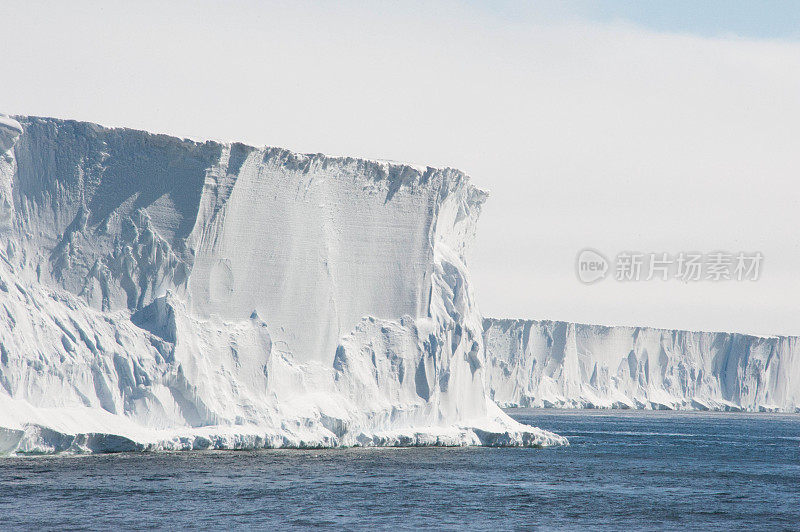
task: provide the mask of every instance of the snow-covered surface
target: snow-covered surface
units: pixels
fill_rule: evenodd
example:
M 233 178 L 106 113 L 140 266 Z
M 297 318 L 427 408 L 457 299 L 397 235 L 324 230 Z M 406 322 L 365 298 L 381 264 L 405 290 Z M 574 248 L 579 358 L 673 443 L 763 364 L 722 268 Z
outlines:
M 550 445 L 567 443 L 562 437 L 514 422 L 486 397 L 481 318 L 476 308 L 464 259 L 485 196 L 458 170 L 413 167 L 394 163 L 298 154 L 281 149 L 185 140 L 143 132 L 47 118 L 2 117 L 0 131 L 0 317 L 0 453 L 33 453 L 206 448 L 302 447 L 349 445 Z
M 486 318 L 484 322 L 484 340 L 487 357 L 487 384 L 492 398 L 502 406 L 537 406 L 579 408 L 613 408 L 778 411 L 800 411 L 800 337 L 762 337 L 739 334 L 656 329 L 643 327 L 612 327 L 552 321 L 511 320 Z
M 22 128 L 19 122 L 3 114 L 0 114 L 0 154 L 4 153 L 12 147 L 16 140 L 22 132 Z

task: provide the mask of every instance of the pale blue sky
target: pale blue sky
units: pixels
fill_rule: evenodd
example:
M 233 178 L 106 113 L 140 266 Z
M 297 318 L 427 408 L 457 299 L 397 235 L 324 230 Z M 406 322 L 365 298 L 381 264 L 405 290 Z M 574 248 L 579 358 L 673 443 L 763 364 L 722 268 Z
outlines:
M 489 11 L 511 20 L 525 19 L 578 20 L 601 23 L 611 23 L 622 22 L 661 32 L 682 33 L 708 37 L 727 37 L 732 36 L 761 39 L 800 39 L 800 2 L 793 0 L 574 0 L 567 2 L 545 1 L 533 1 L 523 2 L 507 0 L 485 1 L 467 0 L 472 7 Z

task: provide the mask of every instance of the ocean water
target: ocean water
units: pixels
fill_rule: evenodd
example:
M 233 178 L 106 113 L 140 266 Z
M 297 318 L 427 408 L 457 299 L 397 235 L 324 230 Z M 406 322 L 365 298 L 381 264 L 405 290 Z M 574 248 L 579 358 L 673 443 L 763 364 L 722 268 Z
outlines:
M 570 447 L 547 449 L 433 448 L 395 449 L 353 449 L 314 451 L 198 452 L 0 459 L 0 529 L 127 528 L 207 528 L 274 529 L 319 527 L 342 528 L 551 529 L 740 529 L 800 529 L 800 415 L 708 413 L 512 410 L 514 418 L 569 436 Z

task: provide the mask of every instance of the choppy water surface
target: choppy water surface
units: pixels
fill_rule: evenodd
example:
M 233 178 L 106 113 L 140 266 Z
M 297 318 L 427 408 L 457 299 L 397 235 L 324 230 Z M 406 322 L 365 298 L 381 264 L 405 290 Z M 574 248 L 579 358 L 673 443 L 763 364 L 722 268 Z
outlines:
M 166 528 L 197 527 L 244 528 L 305 527 L 360 528 L 518 528 L 615 529 L 628 528 L 663 529 L 795 529 L 800 528 L 800 415 L 699 413 L 512 410 L 516 419 L 567 435 L 572 446 L 546 450 L 469 448 L 365 449 L 313 451 L 203 452 L 0 459 L 0 528 L 46 529 L 84 527 Z

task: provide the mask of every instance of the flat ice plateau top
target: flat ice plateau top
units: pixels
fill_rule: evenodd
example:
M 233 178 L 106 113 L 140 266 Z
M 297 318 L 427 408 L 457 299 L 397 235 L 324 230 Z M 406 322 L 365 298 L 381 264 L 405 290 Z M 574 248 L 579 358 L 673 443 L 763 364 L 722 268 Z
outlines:
M 762 337 L 739 334 L 657 329 L 644 327 L 611 327 L 554 321 L 511 320 L 486 318 L 484 322 L 484 339 L 487 358 L 486 378 L 490 396 L 502 406 L 517 406 L 591 408 L 674 409 L 800 412 L 800 337 Z
M 481 317 L 476 308 L 464 257 L 485 196 L 459 171 L 317 155 L 300 155 L 281 149 L 185 140 L 143 132 L 47 118 L 0 117 L 0 453 L 104 452 L 133 450 L 380 445 L 554 445 L 567 443 L 561 436 L 516 423 L 487 397 Z

